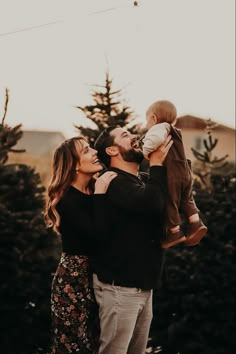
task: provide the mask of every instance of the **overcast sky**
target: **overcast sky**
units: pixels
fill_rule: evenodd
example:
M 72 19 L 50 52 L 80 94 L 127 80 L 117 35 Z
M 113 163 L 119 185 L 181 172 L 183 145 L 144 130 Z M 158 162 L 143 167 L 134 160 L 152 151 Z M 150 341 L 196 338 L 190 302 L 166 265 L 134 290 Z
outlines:
M 134 7 L 132 0 L 0 0 L 0 111 L 2 116 L 5 91 L 6 86 L 10 91 L 10 99 L 6 123 L 11 124 L 22 123 L 24 129 L 59 130 L 69 137 L 75 134 L 73 124 L 80 124 L 83 114 L 73 106 L 91 104 L 91 84 L 103 84 L 107 66 L 114 81 L 114 88 L 124 88 L 124 97 L 137 116 L 137 120 L 143 120 L 147 106 L 157 99 L 163 98 L 171 100 L 177 107 L 178 115 L 189 114 L 204 118 L 209 118 L 235 128 L 235 0 L 139 0 L 139 7 Z

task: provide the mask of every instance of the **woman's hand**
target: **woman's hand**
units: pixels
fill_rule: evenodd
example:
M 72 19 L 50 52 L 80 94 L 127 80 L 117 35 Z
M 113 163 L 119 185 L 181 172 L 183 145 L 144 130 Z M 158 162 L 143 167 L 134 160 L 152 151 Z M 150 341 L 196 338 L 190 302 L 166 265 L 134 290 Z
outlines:
M 117 173 L 113 171 L 108 171 L 104 173 L 101 176 L 96 178 L 94 193 L 95 194 L 102 194 L 106 193 L 108 187 L 110 183 L 117 175 Z
M 149 156 L 149 162 L 150 166 L 162 165 L 167 155 L 169 150 L 173 143 L 173 140 L 171 140 L 171 135 L 170 135 L 165 139 L 164 143 L 159 146 L 156 151 L 152 152 Z

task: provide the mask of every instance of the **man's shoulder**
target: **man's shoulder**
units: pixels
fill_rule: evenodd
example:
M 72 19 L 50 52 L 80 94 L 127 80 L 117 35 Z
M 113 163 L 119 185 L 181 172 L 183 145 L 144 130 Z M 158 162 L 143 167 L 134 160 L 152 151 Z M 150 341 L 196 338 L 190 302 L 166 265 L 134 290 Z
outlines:
M 140 179 L 142 182 L 146 182 L 148 178 L 148 173 L 143 172 L 139 172 L 137 176 L 125 171 L 114 167 L 111 167 L 107 170 L 116 172 L 119 175 L 111 182 L 116 181 L 127 181 L 127 183 L 136 183 L 140 184 Z
M 115 180 L 128 179 L 129 175 L 130 175 L 129 173 L 121 169 L 113 167 L 110 167 L 106 170 L 108 171 L 112 171 L 117 173 L 117 177 L 113 180 Z

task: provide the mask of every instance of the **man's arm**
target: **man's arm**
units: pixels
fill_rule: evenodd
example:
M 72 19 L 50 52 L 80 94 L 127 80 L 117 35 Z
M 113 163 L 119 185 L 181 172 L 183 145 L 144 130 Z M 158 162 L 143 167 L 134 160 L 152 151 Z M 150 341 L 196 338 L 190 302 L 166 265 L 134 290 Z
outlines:
M 140 182 L 131 176 L 120 174 L 112 181 L 109 187 L 107 192 L 108 200 L 114 205 L 120 208 L 136 212 L 146 213 L 163 211 L 166 194 L 167 187 L 166 186 L 166 172 L 164 167 L 160 166 L 151 166 L 150 169 L 149 177 L 146 184 Z
M 165 202 L 167 194 L 166 175 L 166 170 L 162 165 L 173 143 L 170 134 L 161 146 L 155 151 L 151 153 L 149 163 L 150 167 L 148 180 L 146 184 L 140 182 L 131 176 L 127 176 L 120 174 L 112 181 L 107 191 L 108 199 L 115 205 L 121 208 L 124 208 L 133 211 L 145 213 L 156 212 L 163 212 L 165 206 Z

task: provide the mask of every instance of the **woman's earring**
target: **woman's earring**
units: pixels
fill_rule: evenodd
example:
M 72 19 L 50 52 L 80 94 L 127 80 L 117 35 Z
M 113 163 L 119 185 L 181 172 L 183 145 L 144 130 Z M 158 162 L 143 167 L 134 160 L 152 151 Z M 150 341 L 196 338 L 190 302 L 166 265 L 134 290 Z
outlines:
M 79 171 L 79 168 L 76 168 L 75 172 L 76 172 L 77 175 Z

